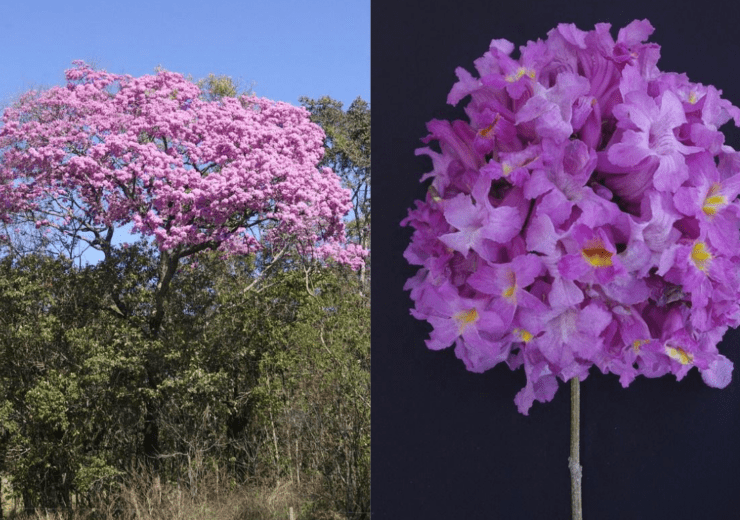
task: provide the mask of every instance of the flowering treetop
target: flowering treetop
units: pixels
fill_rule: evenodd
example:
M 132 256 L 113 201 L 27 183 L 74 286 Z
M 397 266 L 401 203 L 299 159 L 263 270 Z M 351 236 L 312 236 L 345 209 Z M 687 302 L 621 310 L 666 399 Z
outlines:
M 74 62 L 74 67 L 66 72 L 67 85 L 42 92 L 29 92 L 4 112 L 0 140 L 0 218 L 15 214 L 32 215 L 38 226 L 48 226 L 63 232 L 85 233 L 93 246 L 109 242 L 115 227 L 132 223 L 134 232 L 154 237 L 160 249 L 181 256 L 209 248 L 234 253 L 252 253 L 267 243 L 278 247 L 295 246 L 300 252 L 318 258 L 331 258 L 358 268 L 365 252 L 345 241 L 343 217 L 351 208 L 350 195 L 330 168 L 316 168 L 323 154 L 321 128 L 310 122 L 306 109 L 255 97 L 224 98 L 219 101 L 203 101 L 199 87 L 176 73 L 163 71 L 137 78 L 95 70 L 81 62 Z
M 503 361 L 513 368 L 524 366 L 527 384 L 514 401 L 525 415 L 534 401 L 550 401 L 560 380 L 585 379 L 591 366 L 619 375 L 625 387 L 639 374 L 654 378 L 672 372 L 679 380 L 695 365 L 708 385 L 721 388 L 729 384 L 733 364 L 715 348 L 728 328 L 740 325 L 740 154 L 726 144 L 719 128 L 732 119 L 740 125 L 740 110 L 722 98 L 718 89 L 692 82 L 684 75 L 658 70 L 659 45 L 645 42 L 654 29 L 646 19 L 621 28 L 615 42 L 606 23 L 587 33 L 565 23 L 550 31 L 546 40 L 527 43 L 515 60 L 511 41 L 493 39 L 488 52 L 475 62 L 478 78 L 460 67 L 447 101 L 454 105 L 469 96 L 466 121 L 429 121 L 427 142 L 439 142 L 439 152 L 428 146 L 417 151 L 432 158 L 433 169 L 421 179 L 432 179 L 425 201 L 419 201 L 403 223 L 416 229 L 404 257 L 422 269 L 406 285 L 416 305 L 411 314 L 435 327 L 426 345 L 433 350 L 455 345 L 455 352 L 471 371 L 482 372 Z

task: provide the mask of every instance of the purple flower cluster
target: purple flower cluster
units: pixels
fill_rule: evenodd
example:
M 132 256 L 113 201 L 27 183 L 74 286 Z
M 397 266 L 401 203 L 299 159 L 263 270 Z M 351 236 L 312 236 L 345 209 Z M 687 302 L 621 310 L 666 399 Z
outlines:
M 494 39 L 488 52 L 474 62 L 479 78 L 460 68 L 447 102 L 454 105 L 470 95 L 465 111 L 470 121 L 430 121 L 425 142 L 437 141 L 440 149 L 421 148 L 416 153 L 430 156 L 434 168 L 421 179 L 432 179 L 425 201 L 418 201 L 402 224 L 416 229 L 404 258 L 422 268 L 405 285 L 416 305 L 410 313 L 434 326 L 426 346 L 436 350 L 455 344 L 455 353 L 471 372 L 482 372 L 504 361 L 513 369 L 523 366 L 528 381 L 514 401 L 525 416 L 534 401 L 551 401 L 560 380 L 585 379 L 591 366 L 619 375 L 622 386 L 628 386 L 638 374 L 655 378 L 672 372 L 679 381 L 695 365 L 708 386 L 723 388 L 731 381 L 732 363 L 715 348 L 728 328 L 740 325 L 740 155 L 725 143 L 719 128 L 731 119 L 740 126 L 740 109 L 720 97 L 721 90 L 689 81 L 685 74 L 661 72 L 657 67 L 659 45 L 645 42 L 654 29 L 647 20 L 630 22 L 613 40 L 609 24 L 599 24 L 589 33 L 565 23 L 550 31 L 547 38 L 521 46 L 519 59 L 512 58 L 513 43 Z
M 72 228 L 103 236 L 118 226 L 131 225 L 134 233 L 154 237 L 160 250 L 184 252 L 214 248 L 230 254 L 250 254 L 266 247 L 296 251 L 301 257 L 337 261 L 358 270 L 368 252 L 346 240 L 344 217 L 352 207 L 350 191 L 342 187 L 340 177 L 329 168 L 318 167 L 324 152 L 324 132 L 303 108 L 254 96 L 226 97 L 218 101 L 204 99 L 200 87 L 179 74 L 165 71 L 137 78 L 100 71 L 78 60 L 66 73 L 67 85 L 40 92 L 30 91 L 3 112 L 0 130 L 0 221 L 10 221 L 13 215 L 33 215 L 37 226 L 66 233 Z

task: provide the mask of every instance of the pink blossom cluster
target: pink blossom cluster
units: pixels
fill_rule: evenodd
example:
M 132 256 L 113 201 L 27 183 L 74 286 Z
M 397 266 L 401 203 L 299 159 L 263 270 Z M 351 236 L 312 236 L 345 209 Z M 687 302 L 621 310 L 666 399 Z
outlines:
M 28 211 L 40 216 L 37 225 L 54 225 L 59 229 L 75 220 L 91 231 L 132 223 L 134 231 L 154 237 L 161 250 L 207 245 L 231 253 L 251 253 L 267 242 L 279 248 L 287 244 L 297 244 L 303 252 L 321 258 L 330 257 L 358 268 L 363 263 L 364 250 L 346 243 L 343 218 L 351 208 L 350 194 L 330 169 L 316 167 L 323 155 L 323 130 L 311 122 L 306 109 L 251 96 L 205 101 L 198 86 L 179 74 L 165 71 L 137 78 L 94 70 L 83 62 L 74 62 L 74 67 L 66 72 L 67 86 L 25 94 L 15 105 L 5 110 L 0 135 L 0 215 Z
M 630 22 L 613 40 L 609 24 L 599 24 L 589 33 L 565 23 L 550 31 L 546 40 L 526 43 L 515 60 L 512 42 L 499 39 L 475 62 L 478 78 L 460 67 L 447 101 L 454 105 L 470 95 L 465 111 L 469 120 L 429 121 L 426 142 L 437 141 L 439 152 L 427 146 L 416 151 L 430 157 L 434 168 L 421 179 L 432 179 L 425 201 L 418 201 L 402 224 L 415 228 L 405 258 L 422 269 L 405 284 L 415 304 L 412 315 L 434 326 L 426 346 L 436 350 L 455 344 L 455 353 L 471 372 L 482 372 L 504 361 L 513 369 L 524 366 L 527 382 L 514 401 L 525 416 L 535 400 L 546 403 L 555 395 L 559 380 L 585 379 L 592 364 L 605 373 L 617 374 L 625 388 L 638 376 L 658 377 L 672 372 L 679 381 L 695 365 L 708 386 L 723 388 L 731 381 L 732 363 L 716 349 L 727 328 L 740 325 L 740 154 L 727 145 L 719 128 L 731 119 L 740 125 L 740 110 L 722 98 L 718 89 L 689 81 L 686 75 L 659 71 L 659 45 L 645 42 L 654 29 L 647 20 Z

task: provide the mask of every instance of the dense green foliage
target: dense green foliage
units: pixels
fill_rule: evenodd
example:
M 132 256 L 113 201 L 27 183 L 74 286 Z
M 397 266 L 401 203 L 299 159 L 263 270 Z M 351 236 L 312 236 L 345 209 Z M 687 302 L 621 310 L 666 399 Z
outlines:
M 244 291 L 255 275 L 251 259 L 224 259 L 206 255 L 185 264 L 173 281 L 165 321 L 156 339 L 145 334 L 148 296 L 154 281 L 150 250 L 140 246 L 119 252 L 123 304 L 131 311 L 131 319 L 122 319 L 99 286 L 111 283 L 106 265 L 77 269 L 64 260 L 32 255 L 0 262 L 0 446 L 3 472 L 11 476 L 13 489 L 21 493 L 26 506 L 57 509 L 71 503 L 72 494 L 85 504 L 144 462 L 151 464 L 162 479 L 196 487 L 201 474 L 216 466 L 226 466 L 235 480 L 322 479 L 322 505 L 344 512 L 369 511 L 369 304 L 351 271 L 294 269 L 275 272 L 259 290 Z

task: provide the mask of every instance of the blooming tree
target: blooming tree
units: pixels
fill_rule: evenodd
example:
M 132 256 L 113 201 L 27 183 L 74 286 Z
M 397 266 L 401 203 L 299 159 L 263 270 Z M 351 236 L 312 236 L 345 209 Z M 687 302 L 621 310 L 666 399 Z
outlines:
M 617 375 L 625 388 L 639 375 L 656 377 L 671 373 L 679 380 L 694 366 L 708 385 L 722 388 L 729 383 L 733 364 L 716 349 L 727 328 L 740 325 L 740 154 L 726 144 L 719 127 L 731 120 L 740 125 L 740 110 L 722 98 L 718 89 L 689 81 L 686 75 L 659 71 L 659 45 L 645 42 L 654 29 L 646 19 L 621 28 L 615 41 L 605 23 L 586 33 L 567 23 L 550 31 L 546 40 L 526 43 L 517 59 L 511 56 L 515 46 L 507 40 L 493 40 L 488 51 L 475 62 L 477 76 L 460 67 L 447 101 L 454 105 L 468 97 L 467 120 L 429 122 L 426 143 L 438 143 L 439 148 L 425 147 L 416 152 L 431 157 L 433 168 L 422 180 L 432 179 L 425 201 L 419 201 L 403 224 L 415 228 L 405 259 L 422 268 L 406 285 L 415 304 L 412 314 L 434 326 L 426 346 L 436 350 L 455 345 L 455 353 L 472 372 L 483 372 L 504 361 L 512 368 L 523 367 L 528 381 L 514 400 L 524 415 L 535 401 L 550 401 L 562 380 L 584 380 L 592 366 Z
M 66 73 L 67 85 L 40 92 L 30 91 L 4 113 L 0 139 L 0 218 L 31 218 L 36 225 L 74 237 L 110 256 L 114 231 L 129 224 L 134 232 L 153 239 L 161 252 L 157 310 L 161 316 L 161 300 L 181 258 L 209 249 L 240 255 L 258 251 L 267 246 L 278 255 L 291 250 L 318 260 L 332 259 L 356 268 L 363 263 L 364 250 L 346 242 L 343 217 L 351 208 L 350 195 L 330 169 L 316 167 L 323 156 L 323 131 L 310 121 L 306 109 L 251 96 L 205 100 L 199 87 L 179 74 L 163 71 L 137 78 L 95 70 L 79 61 Z

